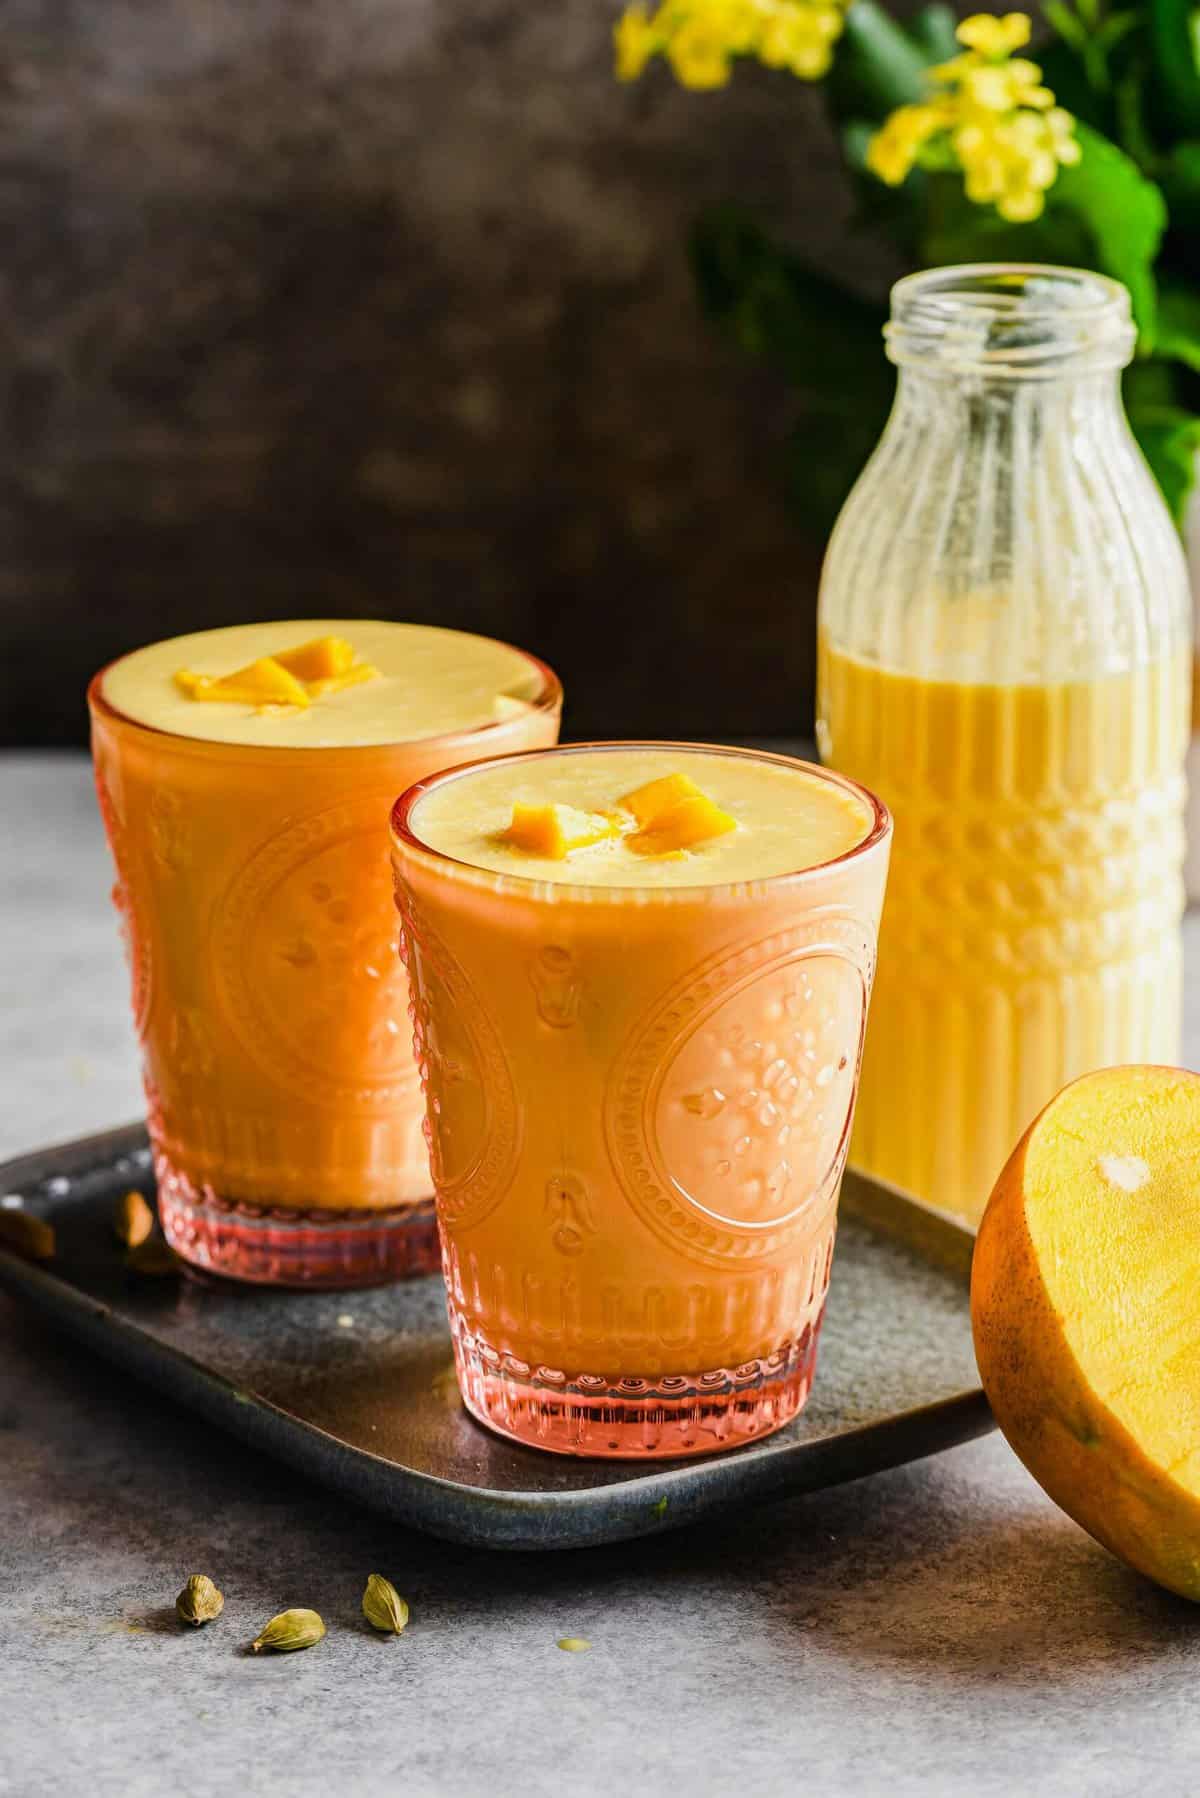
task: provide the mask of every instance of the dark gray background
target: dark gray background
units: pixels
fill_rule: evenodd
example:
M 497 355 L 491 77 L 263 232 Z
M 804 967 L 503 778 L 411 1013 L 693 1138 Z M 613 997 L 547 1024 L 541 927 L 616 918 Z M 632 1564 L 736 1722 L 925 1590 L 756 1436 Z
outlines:
M 547 655 L 567 681 L 569 733 L 795 734 L 811 717 L 813 597 L 819 551 L 788 518 L 776 461 L 793 403 L 773 376 L 745 365 L 699 316 L 684 255 L 688 224 L 703 206 L 736 196 L 821 265 L 879 284 L 870 240 L 853 238 L 837 153 L 812 89 L 748 67 L 722 95 L 685 94 L 659 69 L 633 90 L 611 79 L 611 0 L 4 0 L 0 8 L 0 611 L 0 742 L 60 742 L 83 737 L 82 686 L 96 665 L 145 639 L 240 618 L 322 613 L 411 617 L 499 633 Z

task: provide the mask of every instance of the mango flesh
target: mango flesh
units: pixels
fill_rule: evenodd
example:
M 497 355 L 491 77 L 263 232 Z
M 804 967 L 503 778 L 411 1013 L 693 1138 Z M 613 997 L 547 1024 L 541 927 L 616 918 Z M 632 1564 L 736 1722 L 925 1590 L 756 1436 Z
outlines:
M 687 797 L 655 813 L 646 827 L 627 838 L 629 849 L 644 855 L 660 855 L 681 851 L 736 829 L 736 820 L 703 794 L 699 793 L 694 797 Z
M 631 812 L 643 830 L 659 816 L 686 799 L 703 797 L 701 790 L 687 775 L 675 772 L 649 782 L 629 793 L 619 802 L 622 808 Z
M 625 796 L 613 812 L 587 812 L 567 805 L 514 803 L 511 823 L 499 839 L 527 852 L 560 861 L 573 851 L 621 835 L 626 846 L 638 855 L 680 857 L 687 848 L 736 829 L 736 820 L 717 806 L 686 775 L 674 773 L 650 782 Z M 630 812 L 642 828 L 634 833 L 626 829 Z
M 284 704 L 308 707 L 309 695 L 303 684 L 274 657 L 264 657 L 227 676 L 211 677 L 180 671 L 175 678 L 178 685 L 191 697 L 199 701 L 215 701 L 253 705 Z
M 328 636 L 311 640 L 289 651 L 277 654 L 273 659 L 304 683 L 326 680 L 344 675 L 353 665 L 355 652 L 351 644 L 344 638 Z
M 372 678 L 379 672 L 370 663 L 355 663 L 353 646 L 345 639 L 331 636 L 311 640 L 289 651 L 262 658 L 226 676 L 204 676 L 183 669 L 175 675 L 176 684 L 194 700 L 247 704 L 252 706 L 289 705 L 305 709 L 312 700 Z
M 1000 1176 L 979 1229 L 972 1274 L 972 1318 L 980 1375 L 997 1420 L 1016 1453 L 1055 1501 L 1112 1552 L 1160 1584 L 1200 1600 L 1200 1178 L 1200 1076 L 1170 1067 L 1120 1067 L 1088 1075 L 1064 1089 L 1031 1125 Z
M 511 824 L 503 834 L 506 841 L 528 853 L 554 860 L 562 860 L 573 850 L 588 846 L 618 834 L 618 826 L 612 819 L 562 804 L 524 804 L 517 802 L 513 807 Z

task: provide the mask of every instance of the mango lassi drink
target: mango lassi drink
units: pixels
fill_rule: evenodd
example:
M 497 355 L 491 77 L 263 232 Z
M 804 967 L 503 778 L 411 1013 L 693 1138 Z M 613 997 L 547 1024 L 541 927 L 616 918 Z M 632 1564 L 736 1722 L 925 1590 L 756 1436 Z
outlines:
M 1180 1055 L 1183 759 L 1188 737 L 1191 655 L 1186 647 L 1126 672 L 1070 681 L 992 683 L 981 666 L 970 679 L 923 679 L 865 662 L 834 647 L 824 635 L 819 646 L 818 735 L 823 761 L 882 794 L 895 819 L 896 845 L 880 940 L 880 962 L 851 1156 L 856 1167 L 976 1221 L 1016 1140 L 1061 1087 L 1083 1073 L 1118 1062 L 1174 1063 Z
M 410 977 L 459 1381 L 468 1409 L 499 1432 L 550 1450 L 600 1456 L 673 1456 L 732 1446 L 785 1424 L 809 1393 L 833 1249 L 836 1207 L 863 1040 L 891 828 L 884 809 L 853 783 L 782 757 L 671 744 L 580 746 L 489 762 L 422 782 L 401 798 L 393 816 L 393 855 Z
M 389 622 L 307 620 L 214 630 L 155 644 L 123 658 L 97 676 L 89 693 L 98 792 L 118 876 L 114 895 L 126 934 L 164 1232 L 190 1262 L 247 1280 L 329 1285 L 364 1284 L 437 1265 L 428 1162 L 387 859 L 387 812 L 397 790 L 426 773 L 494 751 L 550 744 L 556 739 L 562 692 L 552 672 L 519 650 L 472 635 Z

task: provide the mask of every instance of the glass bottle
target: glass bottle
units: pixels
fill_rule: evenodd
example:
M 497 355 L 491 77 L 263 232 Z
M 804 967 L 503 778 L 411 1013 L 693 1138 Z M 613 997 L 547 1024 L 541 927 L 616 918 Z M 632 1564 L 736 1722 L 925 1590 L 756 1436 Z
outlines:
M 1093 1067 L 1127 1061 L 1176 1062 L 1180 1047 L 1183 773 L 1190 709 L 1190 597 L 1180 541 L 1122 412 L 1119 372 L 1132 355 L 1134 333 L 1126 289 L 1099 274 L 1048 266 L 980 265 L 917 273 L 894 287 L 886 350 L 899 371 L 894 407 L 880 442 L 838 517 L 823 571 L 819 603 L 818 742 L 824 761 L 879 793 L 895 815 L 893 860 L 851 1158 L 855 1165 L 940 1207 L 977 1219 L 1018 1136 L 1063 1083 Z

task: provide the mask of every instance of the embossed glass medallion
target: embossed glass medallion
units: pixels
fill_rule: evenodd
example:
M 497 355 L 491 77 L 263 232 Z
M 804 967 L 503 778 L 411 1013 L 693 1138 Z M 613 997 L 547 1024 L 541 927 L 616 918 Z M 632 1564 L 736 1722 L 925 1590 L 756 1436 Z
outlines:
M 561 692 L 553 674 L 518 649 L 458 633 L 378 621 L 299 621 L 204 633 L 136 651 L 96 677 L 89 692 L 98 793 L 119 880 L 114 894 L 126 940 L 164 1235 L 190 1264 L 244 1280 L 305 1286 L 355 1286 L 435 1271 L 440 1261 L 419 1069 L 413 1055 L 408 981 L 401 960 L 387 849 L 387 813 L 396 793 L 418 777 L 493 749 L 544 746 L 556 739 Z M 450 1187 L 463 1180 L 473 1204 L 488 1168 L 504 1173 L 503 1090 L 491 1079 L 490 1043 L 465 1004 L 463 1028 L 441 1023 L 447 1068 L 461 1070 L 458 1094 L 436 1143 Z
M 766 968 L 716 1004 L 686 1035 L 660 1074 L 653 1097 L 653 1140 L 656 1157 L 680 1200 L 719 1224 L 737 1230 L 775 1230 L 827 1195 L 842 1166 L 858 1064 L 867 997 L 863 970 L 850 960 L 817 950 Z
M 890 829 L 886 814 L 858 787 L 786 758 L 681 745 L 590 745 L 479 764 L 417 784 L 393 812 L 394 864 L 423 1077 L 458 1381 L 474 1417 L 516 1440 L 564 1454 L 668 1458 L 735 1446 L 781 1426 L 802 1406 L 811 1385 L 832 1260 L 837 1200 L 861 1056 Z M 575 818 L 599 818 L 614 829 L 575 829 Z

